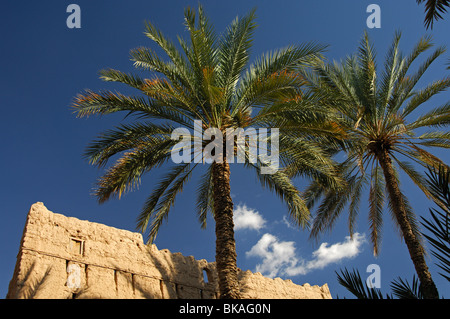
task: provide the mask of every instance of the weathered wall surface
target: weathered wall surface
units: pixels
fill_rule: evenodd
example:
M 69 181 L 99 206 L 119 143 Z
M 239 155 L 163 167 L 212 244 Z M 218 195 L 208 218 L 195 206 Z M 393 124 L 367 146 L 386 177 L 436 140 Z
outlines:
M 165 249 L 159 251 L 155 245 L 145 245 L 141 234 L 119 229 L 50 212 L 42 203 L 35 203 L 31 208 L 27 218 L 14 272 L 6 298 L 136 298 L 169 299 L 180 298 L 211 299 L 219 297 L 215 263 L 184 256 L 180 253 L 172 253 Z M 241 291 L 244 298 L 260 299 L 264 298 L 271 299 L 279 298 L 294 299 L 327 299 L 331 297 L 327 284 L 323 286 L 297 285 L 288 280 L 264 278 L 261 274 L 242 270 L 239 275 Z M 204 272 L 206 272 L 208 280 L 204 281 Z

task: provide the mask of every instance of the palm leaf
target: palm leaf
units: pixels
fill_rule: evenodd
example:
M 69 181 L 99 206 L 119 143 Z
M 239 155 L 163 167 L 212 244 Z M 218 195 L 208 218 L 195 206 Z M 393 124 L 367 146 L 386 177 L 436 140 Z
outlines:
M 369 193 L 369 225 L 371 229 L 371 241 L 373 245 L 374 255 L 377 256 L 379 252 L 379 249 L 381 241 L 381 233 L 383 222 L 382 216 L 385 197 L 384 187 L 385 185 L 381 170 L 378 165 L 374 165 L 374 170 L 371 174 L 372 179 L 370 188 Z
M 432 254 L 438 261 L 437 265 L 442 271 L 441 276 L 450 281 L 450 190 L 449 186 L 450 180 L 450 171 L 447 166 L 442 166 L 437 169 L 429 168 L 427 184 L 434 201 L 441 208 L 441 212 L 435 209 L 430 209 L 430 218 L 426 219 L 422 216 L 422 224 L 431 234 L 424 234 L 424 237 L 429 241 L 433 248 Z
M 151 143 L 149 146 L 144 144 L 129 152 L 123 154 L 116 162 L 113 166 L 109 168 L 103 176 L 99 178 L 94 194 L 98 199 L 101 204 L 113 196 L 117 196 L 120 198 L 122 194 L 136 187 L 140 184 L 141 176 L 151 169 L 161 165 L 170 159 L 172 147 L 177 143 L 170 139 L 163 139 L 159 144 Z
M 375 59 L 376 53 L 366 31 L 358 49 L 358 53 L 359 73 L 358 75 L 359 81 L 355 82 L 357 95 L 359 100 L 365 108 L 365 113 L 370 117 L 377 116 L 376 104 L 376 70 L 377 68 Z
M 157 234 L 163 220 L 167 218 L 170 209 L 173 205 L 177 194 L 182 191 L 184 185 L 188 180 L 193 170 L 197 165 L 196 163 L 191 169 L 190 162 L 173 167 L 170 171 L 161 181 L 155 190 L 154 190 L 145 203 L 143 208 L 137 220 L 137 226 L 140 231 L 144 233 L 148 226 L 149 222 L 151 222 L 149 231 L 148 240 L 149 244 L 153 242 Z
M 435 19 L 436 20 L 443 19 L 442 14 L 446 13 L 447 9 L 448 8 L 445 8 L 450 6 L 450 2 L 447 0 L 416 0 L 417 3 L 420 4 L 426 1 L 425 7 L 425 11 L 426 15 L 425 16 L 424 23 L 427 29 L 430 28 L 432 29 L 434 24 Z
M 450 124 L 450 103 L 443 104 L 443 106 L 433 109 L 427 113 L 418 117 L 415 121 L 405 126 L 409 129 L 414 129 L 422 127 L 441 127 L 446 126 Z
M 400 299 L 424 299 L 420 286 L 419 280 L 414 276 L 413 277 L 412 284 L 410 285 L 406 279 L 405 282 L 402 278 L 398 277 L 398 279 L 391 282 L 391 288 L 393 292 L 393 294 L 399 298 Z
M 430 192 L 433 196 L 434 202 L 444 210 L 448 211 L 450 206 L 450 191 L 449 187 L 450 177 L 450 168 L 446 165 L 441 165 L 437 168 L 429 167 L 428 169 L 428 173 L 426 173 L 427 178 L 427 185 Z
M 425 133 L 417 137 L 418 140 L 425 140 L 417 142 L 417 144 L 430 147 L 436 147 L 449 148 L 450 146 L 450 132 L 438 132 L 434 131 L 436 132 L 431 132 Z
M 165 119 L 188 127 L 192 127 L 188 118 L 178 109 L 169 107 L 151 99 L 139 96 L 126 96 L 122 94 L 108 91 L 98 92 L 98 93 L 88 90 L 82 94 L 78 94 L 73 103 L 72 106 L 78 117 L 87 117 L 91 115 L 104 115 L 119 112 L 125 112 L 143 117 L 154 119 Z
M 207 214 L 209 211 L 214 215 L 214 206 L 213 185 L 214 181 L 212 177 L 211 166 L 210 164 L 206 173 L 202 176 L 201 181 L 202 181 L 199 186 L 197 190 L 197 212 L 198 218 L 202 229 L 206 228 Z
M 196 92 L 192 86 L 192 80 L 191 69 L 186 60 L 177 49 L 173 43 L 173 42 L 166 38 L 160 30 L 155 27 L 152 23 L 147 21 L 145 24 L 145 30 L 144 34 L 149 38 L 158 44 L 158 45 L 167 55 L 175 67 L 170 67 L 170 65 L 161 63 L 161 60 L 154 54 L 147 55 L 150 59 L 143 58 L 143 66 L 153 68 L 151 67 L 156 67 L 156 71 L 163 73 L 164 75 L 177 74 L 178 78 L 182 79 L 184 83 L 188 83 L 191 87 L 191 92 Z M 139 60 L 137 60 L 137 66 L 139 66 Z M 168 74 L 167 70 L 172 71 Z M 152 52 L 147 50 L 143 52 Z M 157 63 L 150 63 L 153 61 Z
M 313 43 L 308 43 L 297 47 L 292 46 L 264 54 L 251 65 L 245 73 L 237 89 L 235 106 L 233 108 L 233 113 L 239 110 L 245 110 L 251 106 L 259 106 L 272 101 L 276 98 L 292 92 L 303 80 L 293 72 L 306 65 L 310 65 L 320 57 L 320 53 L 324 51 L 327 46 Z
M 384 298 L 380 290 L 376 288 L 368 288 L 366 284 L 362 282 L 361 276 L 358 270 L 354 270 L 350 272 L 345 268 L 344 270 L 340 270 L 341 273 L 336 272 L 339 284 L 346 288 L 352 294 L 359 299 L 387 299 L 391 299 L 390 296 L 386 295 L 386 298 Z
M 381 104 L 384 108 L 388 107 L 390 98 L 392 95 L 395 89 L 398 77 L 402 69 L 404 62 L 403 58 L 399 50 L 399 46 L 401 35 L 399 32 L 394 35 L 394 39 L 390 48 L 386 55 L 386 59 L 385 63 L 384 72 L 382 75 L 378 99 L 380 100 Z
M 310 212 L 305 202 L 300 193 L 291 180 L 282 170 L 279 170 L 273 174 L 261 174 L 261 167 L 264 166 L 259 160 L 257 164 L 253 164 L 249 162 L 246 162 L 246 166 L 253 168 L 256 172 L 257 176 L 263 187 L 266 187 L 275 192 L 286 205 L 288 209 L 289 216 L 294 223 L 300 227 L 306 227 L 308 224 L 310 216 Z
M 252 10 L 250 13 L 241 19 L 237 18 L 230 24 L 221 40 L 218 50 L 218 58 L 217 71 L 220 75 L 219 80 L 219 85 L 224 88 L 225 103 L 224 107 L 228 108 L 230 105 L 232 96 L 242 72 L 249 62 L 250 50 L 252 43 L 253 34 L 257 24 L 254 22 L 255 14 L 255 10 Z
M 146 82 L 138 76 L 133 74 L 129 74 L 113 69 L 104 69 L 106 70 L 102 70 L 98 73 L 100 74 L 100 79 L 107 82 L 118 82 L 126 84 L 130 86 L 139 90 L 141 90 L 143 86 Z
M 425 239 L 426 238 L 433 248 L 432 255 L 438 260 L 437 265 L 443 272 L 439 274 L 444 278 L 450 281 L 450 234 L 449 229 L 450 219 L 448 213 L 443 213 L 434 209 L 430 209 L 430 213 L 431 219 L 426 219 L 422 217 L 422 224 L 431 234 L 424 234 Z
M 409 75 L 407 74 L 413 62 L 416 61 L 419 56 L 427 50 L 432 47 L 432 36 L 425 36 L 420 39 L 408 57 L 404 59 L 401 69 L 399 73 L 397 83 L 389 103 L 392 113 L 397 112 L 403 106 L 405 102 L 415 94 L 414 88 L 425 73 L 436 59 L 446 52 L 445 47 L 438 47 L 417 69 L 415 73 Z
M 170 125 L 160 125 L 149 122 L 141 122 L 143 123 L 125 124 L 120 126 L 113 130 L 108 130 L 104 132 L 96 139 L 89 143 L 83 156 L 88 159 L 90 164 L 97 165 L 100 167 L 104 166 L 111 157 L 124 151 L 136 148 L 142 145 L 151 143 L 157 145 L 163 141 L 171 138 L 171 134 L 175 128 Z
M 405 107 L 402 116 L 404 117 L 414 111 L 417 107 L 421 105 L 427 101 L 435 95 L 446 90 L 450 85 L 450 77 L 435 81 L 427 86 L 427 87 L 417 92 L 415 92 L 413 96 L 409 101 Z

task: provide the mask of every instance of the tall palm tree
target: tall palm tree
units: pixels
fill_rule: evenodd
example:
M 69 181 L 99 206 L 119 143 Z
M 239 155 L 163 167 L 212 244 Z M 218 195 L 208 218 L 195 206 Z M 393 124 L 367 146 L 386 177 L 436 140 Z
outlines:
M 440 46 L 426 59 L 420 65 L 416 72 L 408 74 L 412 64 L 424 52 L 432 47 L 431 38 L 422 38 L 409 55 L 405 56 L 399 50 L 400 33 L 396 33 L 392 45 L 388 51 L 382 73 L 378 73 L 374 49 L 366 33 L 356 54 L 347 58 L 341 63 L 323 64 L 307 75 L 310 91 L 323 93 L 321 102 L 324 108 L 329 108 L 341 116 L 340 126 L 347 132 L 342 148 L 346 156 L 339 166 L 348 181 L 348 187 L 338 192 L 332 191 L 323 184 L 314 181 L 306 192 L 309 208 L 321 200 L 311 231 L 311 236 L 315 237 L 325 230 L 330 229 L 347 204 L 349 213 L 348 224 L 352 234 L 360 200 L 364 187 L 369 183 L 369 221 L 374 254 L 378 254 L 386 195 L 388 206 L 406 244 L 423 289 L 425 298 L 437 298 L 438 294 L 424 258 L 424 251 L 418 223 L 406 196 L 402 193 L 397 168 L 403 170 L 407 175 L 427 196 L 432 197 L 426 186 L 424 177 L 411 162 L 427 166 L 436 167 L 443 162 L 432 154 L 428 148 L 450 148 L 450 133 L 446 130 L 439 130 L 450 123 L 450 103 L 435 107 L 417 117 L 411 117 L 421 107 L 427 107 L 426 103 L 435 95 L 447 89 L 450 85 L 450 78 L 444 78 L 433 82 L 421 89 L 415 88 L 425 72 L 436 59 L 446 51 Z
M 94 92 L 86 91 L 76 97 L 72 106 L 79 117 L 123 112 L 137 116 L 135 123 L 122 125 L 101 135 L 87 147 L 86 155 L 91 164 L 103 167 L 114 155 L 119 157 L 99 180 L 94 193 L 101 203 L 134 188 L 139 184 L 142 175 L 164 164 L 168 172 L 147 199 L 138 218 L 138 229 L 144 232 L 148 231 L 149 243 L 154 240 L 162 222 L 167 217 L 176 197 L 197 167 L 207 167 L 198 185 L 197 212 L 202 227 L 206 227 L 206 217 L 209 211 L 215 220 L 216 244 L 216 260 L 221 298 L 239 298 L 233 218 L 233 204 L 230 192 L 230 167 L 225 148 L 226 140 L 215 140 L 214 157 L 221 155 L 223 160 L 210 162 L 203 155 L 209 143 L 199 143 L 194 137 L 183 141 L 190 147 L 194 161 L 177 163 L 171 160 L 171 153 L 180 141 L 171 138 L 175 128 L 196 129 L 195 121 L 200 121 L 202 131 L 213 127 L 225 135 L 227 128 L 279 128 L 279 158 L 282 169 L 265 175 L 263 169 L 270 169 L 269 163 L 259 156 L 255 160 L 244 145 L 245 166 L 254 169 L 262 184 L 273 190 L 286 204 L 290 215 L 297 225 L 302 226 L 308 224 L 309 210 L 290 178 L 301 172 L 337 186 L 339 181 L 328 153 L 320 148 L 316 140 L 323 132 L 332 132 L 333 126 L 324 124 L 327 115 L 299 91 L 303 81 L 296 71 L 319 59 L 325 46 L 312 43 L 288 47 L 265 54 L 249 66 L 253 34 L 256 26 L 254 10 L 242 18 L 236 18 L 221 36 L 217 34 L 200 6 L 197 13 L 189 8 L 185 9 L 184 22 L 189 34 L 189 41 L 178 36 L 179 48 L 151 23 L 146 23 L 145 35 L 156 43 L 170 59 L 165 62 L 153 49 L 141 47 L 131 51 L 131 58 L 137 68 L 150 72 L 150 79 L 112 69 L 100 71 L 103 81 L 120 82 L 138 90 L 139 95 L 129 96 L 109 91 Z M 272 147 L 272 135 L 261 141 Z M 297 125 L 291 130 L 284 129 L 289 123 Z M 233 144 L 234 149 L 243 149 L 242 145 Z

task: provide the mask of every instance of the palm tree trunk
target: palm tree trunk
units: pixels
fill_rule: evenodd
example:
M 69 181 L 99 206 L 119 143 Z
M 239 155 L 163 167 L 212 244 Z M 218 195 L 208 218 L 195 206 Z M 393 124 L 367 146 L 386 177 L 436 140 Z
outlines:
M 216 264 L 219 280 L 220 299 L 240 299 L 240 294 L 239 285 L 237 277 L 238 270 L 236 260 L 236 251 L 234 235 L 233 208 L 233 204 L 230 191 L 230 171 L 229 164 L 225 160 L 221 163 L 213 162 L 212 165 L 214 208 L 215 229 L 216 237 Z
M 420 281 L 424 297 L 428 299 L 438 299 L 439 295 L 437 289 L 426 264 L 424 256 L 424 249 L 412 230 L 411 226 L 408 220 L 405 205 L 392 165 L 392 162 L 388 150 L 381 150 L 378 155 L 378 159 L 383 170 L 386 182 L 387 189 L 392 208 L 399 225 L 417 274 Z

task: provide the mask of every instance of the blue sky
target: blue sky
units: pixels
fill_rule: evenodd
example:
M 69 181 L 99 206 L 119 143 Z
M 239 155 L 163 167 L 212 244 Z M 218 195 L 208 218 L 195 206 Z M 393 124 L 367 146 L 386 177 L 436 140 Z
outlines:
M 0 159 L 2 173 L 0 211 L 2 219 L 0 226 L 0 297 L 4 298 L 12 275 L 27 213 L 33 202 L 42 201 L 51 211 L 124 229 L 135 230 L 135 220 L 145 200 L 163 171 L 159 171 L 145 177 L 139 190 L 101 205 L 90 195 L 93 184 L 103 171 L 89 165 L 82 157 L 85 146 L 101 132 L 119 124 L 124 118 L 120 114 L 101 118 L 77 119 L 69 108 L 72 98 L 84 89 L 116 89 L 126 93 L 125 88 L 98 80 L 98 71 L 109 67 L 128 72 L 135 70 L 129 59 L 129 50 L 141 46 L 156 47 L 143 34 L 144 20 L 150 20 L 172 39 L 183 32 L 183 9 L 188 5 L 196 7 L 199 1 L 168 0 L 164 1 L 78 1 L 8 1 L 2 5 L 0 27 L 2 35 L 0 57 L 1 134 L 3 143 Z M 354 240 L 349 240 L 345 217 L 341 219 L 332 232 L 323 235 L 317 243 L 308 240 L 308 232 L 296 229 L 286 222 L 286 209 L 274 194 L 262 189 L 253 174 L 234 164 L 232 168 L 231 189 L 236 209 L 236 238 L 239 267 L 244 270 L 260 271 L 267 275 L 289 279 L 298 284 L 329 285 L 333 297 L 352 297 L 337 283 L 335 271 L 345 267 L 358 269 L 365 279 L 367 265 L 378 264 L 381 270 L 381 287 L 384 292 L 389 292 L 389 282 L 399 276 L 411 280 L 414 270 L 406 248 L 386 211 L 381 254 L 375 259 L 368 239 L 367 206 L 363 201 Z M 449 45 L 450 17 L 436 23 L 432 31 L 426 31 L 423 25 L 424 9 L 411 0 L 393 1 L 359 1 L 354 0 L 332 1 L 263 1 L 205 1 L 202 5 L 220 33 L 238 15 L 243 15 L 256 6 L 259 26 L 254 37 L 253 56 L 291 44 L 313 41 L 331 45 L 326 53 L 327 59 L 340 59 L 355 51 L 364 30 L 368 31 L 376 46 L 379 60 L 382 60 L 396 30 L 402 30 L 401 49 L 407 53 L 422 35 L 432 34 L 436 45 Z M 178 198 L 166 224 L 162 226 L 155 242 L 159 249 L 165 248 L 201 259 L 214 260 L 215 239 L 212 219 L 205 230 L 201 230 L 195 213 L 195 175 L 191 183 Z M 417 214 L 427 216 L 431 203 L 405 179 L 402 185 Z M 449 75 L 445 69 L 450 53 L 446 53 L 427 73 L 420 85 Z M 366 8 L 373 2 L 381 7 L 381 29 L 366 29 Z M 81 7 L 81 29 L 68 29 L 66 8 L 73 2 Z M 450 298 L 450 287 L 439 274 L 430 256 L 427 261 L 441 295 Z M 449 91 L 427 104 L 426 108 L 440 105 L 449 99 Z M 301 190 L 307 184 L 300 179 L 294 182 Z M 437 152 L 448 164 L 448 152 Z

